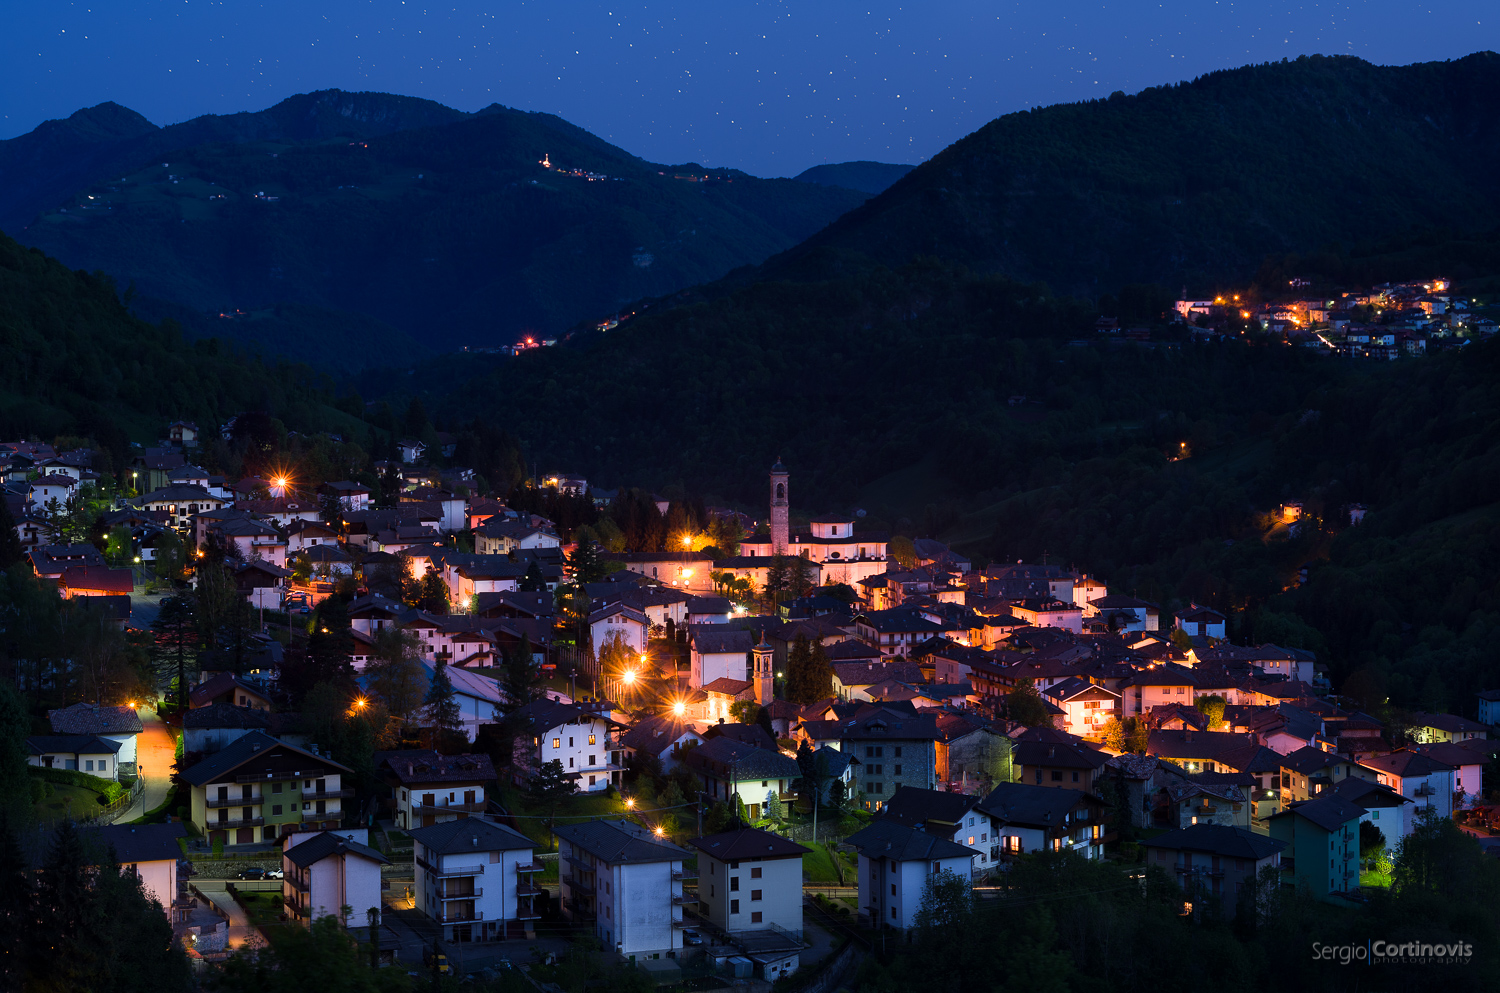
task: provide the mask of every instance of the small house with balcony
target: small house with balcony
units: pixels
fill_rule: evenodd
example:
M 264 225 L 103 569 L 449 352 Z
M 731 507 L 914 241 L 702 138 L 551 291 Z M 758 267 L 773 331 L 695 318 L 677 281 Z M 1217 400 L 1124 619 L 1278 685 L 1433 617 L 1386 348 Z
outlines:
M 1103 736 L 1105 726 L 1110 719 L 1121 716 L 1122 697 L 1120 693 L 1080 677 L 1072 676 L 1043 690 L 1043 698 L 1062 712 L 1057 721 L 1065 733 L 1098 739 Z
M 1280 857 L 1286 842 L 1244 829 L 1219 825 L 1200 824 L 1165 832 L 1142 842 L 1148 866 L 1155 866 L 1175 875 L 1184 892 L 1185 910 L 1200 914 L 1210 902 L 1225 919 L 1234 917 L 1240 897 L 1247 887 L 1254 889 L 1261 870 L 1267 867 L 1280 868 Z
M 415 907 L 439 925 L 445 941 L 499 940 L 508 937 L 532 937 L 547 897 L 535 882 L 543 866 L 533 858 L 533 841 L 510 828 L 476 816 L 414 829 L 410 833 L 415 845 Z
M 345 927 L 365 925 L 369 909 L 382 907 L 381 866 L 390 864 L 390 860 L 377 850 L 368 846 L 367 828 L 333 831 L 295 832 L 282 836 L 283 900 L 291 916 L 305 922 L 332 915 L 339 918 Z
M 517 732 L 513 741 L 512 783 L 521 786 L 546 763 L 557 759 L 581 792 L 598 792 L 618 783 L 622 769 L 619 745 L 614 736 L 624 726 L 602 714 L 551 699 L 543 699 L 530 702 L 510 715 L 510 724 Z
M 684 869 L 684 860 L 693 853 L 630 821 L 600 820 L 554 827 L 559 846 L 561 882 L 561 906 L 564 917 L 576 925 L 594 930 L 604 949 L 635 959 L 675 958 L 683 946 L 683 905 L 698 901 L 683 894 L 682 881 L 697 874 Z
M 184 771 L 182 778 L 190 790 L 190 817 L 201 834 L 228 847 L 276 841 L 286 835 L 315 830 L 337 830 L 343 822 L 343 803 L 354 796 L 354 790 L 345 787 L 343 777 L 353 775 L 348 767 L 312 750 L 314 745 L 305 750 L 255 729 L 236 739 L 226 747 Z
M 728 736 L 706 737 L 702 744 L 686 751 L 683 764 L 702 781 L 704 792 L 712 799 L 733 803 L 736 796 L 743 803 L 748 817 L 753 820 L 758 818 L 771 793 L 784 794 L 792 782 L 802 775 L 796 760 L 779 751 L 740 741 Z
M 1402 749 L 1388 754 L 1365 759 L 1360 765 L 1375 774 L 1376 782 L 1414 800 L 1417 815 L 1430 808 L 1439 818 L 1452 816 L 1457 767 L 1424 753 Z
M 487 789 L 496 779 L 491 757 L 485 754 L 442 755 L 434 751 L 423 749 L 386 752 L 376 754 L 377 767 L 392 791 L 395 826 L 402 830 L 429 826 L 453 820 L 461 820 L 484 813 L 487 808 Z
M 932 878 L 944 872 L 951 873 L 967 884 L 971 879 L 972 850 L 945 838 L 892 820 L 876 819 L 863 829 L 848 837 L 845 842 L 858 852 L 858 878 L 859 912 L 873 927 L 906 930 L 913 926 Z
M 987 821 L 990 864 L 1037 851 L 1072 851 L 1090 859 L 1101 859 L 1107 839 L 1103 818 L 1104 802 L 1092 793 L 1012 782 L 1000 784 L 972 808 Z

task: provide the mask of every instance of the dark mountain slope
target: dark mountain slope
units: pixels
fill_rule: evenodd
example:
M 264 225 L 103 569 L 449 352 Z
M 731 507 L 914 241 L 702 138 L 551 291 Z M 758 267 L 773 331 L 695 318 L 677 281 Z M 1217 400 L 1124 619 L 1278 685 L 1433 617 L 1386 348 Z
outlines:
M 268 366 L 209 339 L 186 345 L 174 325 L 151 325 L 130 314 L 120 302 L 118 289 L 108 278 L 69 270 L 57 262 L 0 234 L 0 371 L 0 438 L 90 436 L 122 458 L 128 439 L 154 441 L 172 419 L 185 418 L 216 426 L 239 411 L 263 410 L 302 431 L 333 430 L 357 438 L 366 431 L 358 419 L 332 407 L 332 399 L 318 388 L 306 367 Z
M 856 190 L 873 195 L 883 192 L 912 170 L 913 166 L 860 160 L 848 162 L 825 164 L 812 167 L 793 177 L 799 181 Z
M 140 295 L 211 313 L 295 304 L 366 315 L 417 337 L 429 348 L 510 344 L 524 333 L 553 334 L 643 297 L 660 296 L 763 260 L 808 236 L 864 198 L 854 191 L 687 166 L 664 168 L 643 161 L 555 117 L 497 107 L 430 126 L 391 130 L 400 114 L 348 109 L 321 93 L 258 115 L 202 122 L 196 135 L 216 133 L 222 137 L 158 154 L 46 212 L 20 236 L 74 266 L 102 270 L 135 284 Z M 346 337 L 329 343 L 377 364 L 403 364 L 413 356 L 372 350 Z M 377 124 L 389 133 L 360 137 L 359 130 Z M 354 136 L 338 127 L 354 119 Z
M 1134 281 L 1207 288 L 1224 280 L 1248 277 L 1267 253 L 1308 250 L 1417 226 L 1492 227 L 1500 217 L 1500 175 L 1492 166 L 1500 154 L 1500 56 L 1485 51 L 1453 62 L 1381 68 L 1350 57 L 1315 57 L 1213 73 L 1189 83 L 1152 88 L 1140 94 L 1005 115 L 951 146 L 872 200 L 765 268 L 771 278 L 797 278 L 810 253 L 827 248 L 858 252 L 891 266 L 920 254 L 936 255 L 1093 298 Z
M 164 152 L 209 142 L 310 141 L 342 135 L 365 137 L 460 119 L 468 115 L 431 101 L 379 93 L 353 93 L 331 90 L 293 96 L 266 110 L 228 115 L 207 115 L 160 129 L 137 113 L 112 102 L 81 110 L 62 121 L 47 121 L 28 134 L 0 142 L 0 230 L 19 232 L 42 211 L 54 209 L 78 191 L 136 170 Z

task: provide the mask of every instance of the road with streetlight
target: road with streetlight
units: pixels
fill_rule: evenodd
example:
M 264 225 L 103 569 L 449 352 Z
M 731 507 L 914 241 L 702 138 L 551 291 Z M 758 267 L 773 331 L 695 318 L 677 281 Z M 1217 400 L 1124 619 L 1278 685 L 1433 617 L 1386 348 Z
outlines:
M 144 783 L 144 789 L 135 802 L 115 818 L 114 823 L 124 823 L 141 816 L 164 802 L 171 784 L 171 776 L 175 760 L 175 739 L 151 706 L 141 705 L 136 708 L 143 724 L 143 730 L 137 737 L 137 751 L 136 768 Z

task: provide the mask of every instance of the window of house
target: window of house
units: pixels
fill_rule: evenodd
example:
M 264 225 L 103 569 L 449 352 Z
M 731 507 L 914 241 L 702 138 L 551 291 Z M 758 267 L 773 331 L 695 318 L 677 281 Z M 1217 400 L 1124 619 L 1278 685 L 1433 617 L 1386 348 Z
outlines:
M 739 877 L 731 877 L 730 882 L 730 888 L 731 892 L 738 891 L 739 889 Z
M 1063 780 L 1063 775 L 1061 771 L 1055 770 L 1051 774 L 1051 780 L 1055 782 L 1059 782 Z
M 94 768 L 94 760 L 88 759 L 90 760 L 85 760 L 85 771 L 93 772 Z
M 501 860 L 501 852 L 497 851 L 493 851 L 489 853 L 489 863 L 499 863 Z
M 283 790 L 283 783 L 279 782 L 272 782 L 272 793 L 281 793 Z M 405 790 L 402 793 L 402 799 L 405 799 Z
M 1072 781 L 1076 783 L 1080 781 L 1080 774 L 1076 771 L 1072 773 Z
M 740 913 L 739 908 L 740 900 L 730 900 L 730 913 L 735 914 Z
M 569 769 L 574 767 L 574 758 L 570 756 L 568 761 L 569 765 Z
M 902 775 L 902 766 L 898 764 L 894 768 L 894 775 L 898 776 Z
M 896 746 L 894 749 L 894 757 L 898 758 L 902 757 L 902 747 Z
M 596 745 L 596 734 L 590 733 L 588 736 L 588 745 Z
M 891 894 L 894 897 L 897 893 L 897 888 L 895 883 L 890 884 Z
M 588 755 L 588 764 L 591 766 L 596 765 L 595 760 L 596 756 L 593 754 Z
M 897 912 L 895 907 L 892 907 L 890 913 L 891 919 L 897 919 Z
M 762 900 L 762 890 L 751 890 L 751 901 L 753 902 Z
M 552 748 L 556 749 L 560 748 L 560 738 L 554 737 L 552 741 Z
M 761 923 L 763 919 L 763 915 L 762 912 L 757 911 L 751 913 L 752 923 Z
M 283 813 L 283 805 L 277 804 L 272 806 L 272 812 L 273 816 L 280 815 Z

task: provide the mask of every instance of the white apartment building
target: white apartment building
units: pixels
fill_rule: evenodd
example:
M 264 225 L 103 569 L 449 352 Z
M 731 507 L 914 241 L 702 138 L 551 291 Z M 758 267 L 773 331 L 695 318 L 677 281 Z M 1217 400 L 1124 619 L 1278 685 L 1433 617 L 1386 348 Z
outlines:
M 802 856 L 810 850 L 783 837 L 755 828 L 741 828 L 688 841 L 688 845 L 699 850 L 699 908 L 704 917 L 725 932 L 779 928 L 800 934 L 803 922 L 802 895 Z
M 605 949 L 632 958 L 675 957 L 681 948 L 684 923 L 681 908 L 689 899 L 683 896 L 681 881 L 692 873 L 683 870 L 683 860 L 691 853 L 632 822 L 602 820 L 554 827 L 561 859 L 561 903 L 564 916 L 578 924 L 591 925 Z
M 347 907 L 347 914 L 341 922 L 346 926 L 360 926 L 366 924 L 368 910 L 382 907 L 381 865 L 389 864 L 389 859 L 368 845 L 367 828 L 334 831 L 300 832 L 284 835 L 282 839 L 283 898 L 290 914 L 309 922 L 325 916 L 340 916 Z
M 512 829 L 476 816 L 411 830 L 415 848 L 415 899 L 417 908 L 440 925 L 445 941 L 476 941 L 531 936 L 540 914 L 536 898 L 545 897 L 534 881 L 543 866 L 533 858 L 533 841 Z
M 395 826 L 403 830 L 468 818 L 485 812 L 487 808 L 485 785 L 496 778 L 490 756 L 482 754 L 441 755 L 435 751 L 422 749 L 381 753 L 379 770 L 393 791 Z
M 913 927 L 931 878 L 943 872 L 951 872 L 966 883 L 971 881 L 972 851 L 963 845 L 893 821 L 878 819 L 845 840 L 859 852 L 858 880 L 860 913 L 867 916 L 873 926 L 905 930 Z
M 611 733 L 621 725 L 606 716 L 554 700 L 542 699 L 526 705 L 512 715 L 515 727 L 522 729 L 513 742 L 512 782 L 520 786 L 544 764 L 556 760 L 560 762 L 566 775 L 574 779 L 579 790 L 585 792 L 603 791 L 613 784 L 617 786 L 621 770 L 619 746 Z

